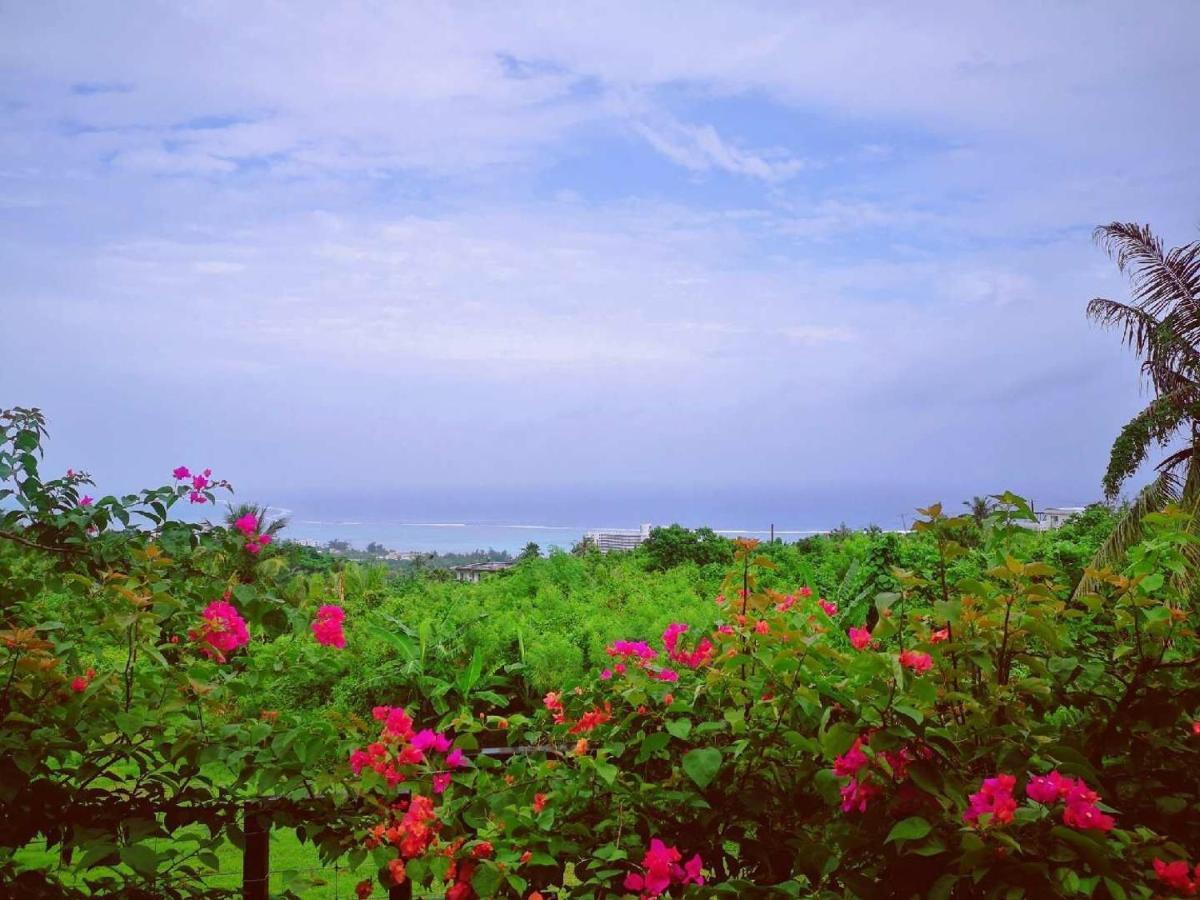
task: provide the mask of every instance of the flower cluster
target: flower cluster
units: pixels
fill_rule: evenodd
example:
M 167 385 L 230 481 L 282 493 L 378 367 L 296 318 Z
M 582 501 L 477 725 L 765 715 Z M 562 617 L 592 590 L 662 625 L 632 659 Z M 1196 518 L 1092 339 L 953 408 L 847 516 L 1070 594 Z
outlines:
M 249 642 L 249 635 L 246 623 L 232 604 L 228 602 L 230 596 L 228 591 L 222 599 L 209 604 L 203 611 L 201 627 L 188 631 L 189 638 L 201 645 L 198 650 L 204 655 L 221 663 L 225 662 L 228 655 Z
M 901 666 L 911 669 L 916 675 L 921 675 L 929 671 L 933 665 L 933 659 L 927 652 L 908 650 L 907 649 L 900 652 L 899 659 Z
M 203 504 L 208 501 L 202 492 L 215 484 L 211 479 L 212 470 L 208 468 L 204 469 L 202 473 L 193 475 L 186 466 L 180 466 L 173 470 L 173 477 L 178 481 L 191 480 L 191 489 L 189 493 L 189 501 L 194 504 Z
M 71 681 L 70 686 L 71 690 L 76 693 L 81 693 L 86 690 L 92 680 L 96 675 L 96 670 L 93 668 L 88 668 L 85 675 L 77 676 Z
M 1194 870 L 1189 869 L 1188 861 L 1180 860 L 1167 863 L 1156 857 L 1153 862 L 1153 866 L 1157 879 L 1183 896 L 1194 896 L 1200 889 L 1200 862 L 1195 866 Z
M 825 614 L 831 618 L 836 616 L 838 612 L 838 607 L 833 603 L 823 598 L 819 598 L 818 604 Z
M 325 646 L 344 648 L 346 643 L 343 627 L 346 612 L 338 605 L 323 605 L 318 609 L 316 617 L 311 626 L 313 634 L 318 643 Z
M 852 627 L 848 629 L 848 635 L 853 648 L 860 651 L 865 649 L 871 644 L 871 633 L 868 629 L 859 627 Z
M 252 513 L 247 513 L 234 521 L 234 528 L 241 532 L 247 540 L 243 548 L 248 552 L 255 555 L 259 553 L 262 548 L 270 544 L 272 540 L 271 535 L 264 533 L 260 533 L 260 523 L 257 517 Z
M 915 751 L 907 746 L 894 751 L 884 750 L 875 755 L 874 759 L 887 765 L 872 765 L 872 758 L 864 751 L 864 747 L 869 746 L 870 731 L 860 735 L 845 753 L 835 758 L 833 771 L 836 777 L 850 779 L 841 789 L 842 812 L 865 812 L 871 802 L 884 794 L 882 783 L 889 781 L 898 784 L 907 781 L 909 766 L 919 757 L 928 758 L 933 754 L 927 747 Z
M 1100 797 L 1081 779 L 1072 779 L 1052 770 L 1048 775 L 1032 777 L 1026 787 L 1026 794 L 1032 800 L 1046 806 L 1062 800 L 1064 804 L 1063 824 L 1079 830 L 1109 831 L 1115 826 L 1114 818 L 1100 811 L 1097 805 Z
M 656 660 L 659 654 L 643 641 L 617 640 L 608 646 L 606 651 L 610 657 L 637 658 L 644 663 Z
M 998 774 L 994 777 L 983 780 L 980 790 L 968 796 L 969 807 L 963 814 L 963 820 L 978 825 L 982 815 L 989 815 L 990 819 L 983 824 L 1006 824 L 1012 821 L 1017 805 L 1012 793 L 1016 783 L 1016 777 L 1006 774 Z
M 373 718 L 383 723 L 379 740 L 371 743 L 364 749 L 356 749 L 351 752 L 349 762 L 354 775 L 360 775 L 367 767 L 382 776 L 391 788 L 408 779 L 417 765 L 431 765 L 430 752 L 444 754 L 439 771 L 432 774 L 433 792 L 443 793 L 451 781 L 450 771 L 467 765 L 461 748 L 452 748 L 452 741 L 443 733 L 425 729 L 415 732 L 412 720 L 403 708 L 380 706 L 373 709 Z
M 715 649 L 711 641 L 706 637 L 701 639 L 694 650 L 689 652 L 678 647 L 679 638 L 689 630 L 689 626 L 682 623 L 673 623 L 667 627 L 662 636 L 663 643 L 668 656 L 671 660 L 693 669 L 697 668 L 709 662 L 713 655 Z
M 397 849 L 401 859 L 412 859 L 422 855 L 436 842 L 440 826 L 432 798 L 416 794 L 408 801 L 402 801 L 393 807 L 393 815 L 389 822 L 376 824 L 370 831 L 366 840 L 366 846 L 371 849 L 388 843 Z M 402 863 L 399 867 L 389 866 L 394 883 L 401 884 L 405 877 L 405 871 Z
M 642 871 L 628 873 L 624 880 L 624 889 L 638 892 L 641 898 L 652 898 L 660 896 L 673 885 L 704 884 L 704 879 L 701 874 L 702 860 L 698 853 L 683 863 L 681 853 L 673 846 L 669 846 L 659 839 L 653 838 L 642 862 Z

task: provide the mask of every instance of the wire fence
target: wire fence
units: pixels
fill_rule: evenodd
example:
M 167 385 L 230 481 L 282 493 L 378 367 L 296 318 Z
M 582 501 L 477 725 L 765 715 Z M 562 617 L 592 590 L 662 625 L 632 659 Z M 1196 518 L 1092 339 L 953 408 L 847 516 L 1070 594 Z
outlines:
M 217 804 L 233 813 L 231 820 L 239 819 L 243 840 L 241 849 L 230 840 L 216 853 L 218 867 L 197 877 L 205 886 L 241 895 L 244 900 L 265 900 L 289 891 L 304 898 L 340 900 L 357 897 L 356 888 L 361 881 L 370 880 L 373 887 L 372 897 L 386 897 L 390 900 L 431 900 L 443 897 L 442 893 L 413 893 L 411 882 L 384 888 L 377 883 L 375 866 L 368 860 L 356 867 L 344 866 L 337 860 L 327 864 L 319 862 L 314 846 L 301 841 L 292 828 L 273 828 L 272 808 L 283 798 L 262 797 L 243 802 L 239 808 L 228 804 Z M 24 845 L 14 856 L 33 867 L 58 869 L 71 867 L 71 863 L 63 861 L 58 847 L 51 847 L 44 838 Z M 562 756 L 562 750 L 552 746 L 490 748 L 479 751 L 479 755 L 495 758 L 540 754 Z M 173 832 L 171 842 L 176 843 L 188 840 L 187 826 Z M 166 839 L 157 839 L 153 845 L 156 853 L 167 843 Z M 272 865 L 272 846 L 279 864 Z

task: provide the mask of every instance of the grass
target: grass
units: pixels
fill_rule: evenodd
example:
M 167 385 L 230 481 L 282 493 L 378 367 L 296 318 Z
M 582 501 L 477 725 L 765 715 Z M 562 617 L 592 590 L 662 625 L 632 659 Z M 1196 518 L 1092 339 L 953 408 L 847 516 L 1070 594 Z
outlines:
M 281 828 L 272 830 L 270 848 L 270 874 L 269 891 L 272 896 L 277 896 L 287 889 L 305 900 L 355 897 L 355 884 L 369 877 L 374 883 L 373 897 L 386 897 L 386 889 L 376 883 L 374 867 L 369 858 L 355 870 L 344 866 L 334 867 L 321 862 L 315 845 L 301 842 L 292 828 Z M 242 850 L 226 841 L 217 849 L 218 867 L 203 878 L 206 885 L 240 893 L 242 876 Z M 25 865 L 45 869 L 53 869 L 59 865 L 59 855 L 52 849 L 27 848 L 17 853 L 16 858 Z

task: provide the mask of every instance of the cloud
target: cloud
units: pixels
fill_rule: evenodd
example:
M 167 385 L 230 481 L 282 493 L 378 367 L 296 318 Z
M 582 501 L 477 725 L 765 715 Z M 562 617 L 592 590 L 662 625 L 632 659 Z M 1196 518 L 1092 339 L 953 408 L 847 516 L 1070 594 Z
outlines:
M 723 171 L 732 174 L 756 178 L 769 182 L 784 181 L 800 172 L 807 164 L 782 150 L 756 152 L 744 150 L 722 139 L 716 129 L 710 125 L 693 126 L 669 120 L 653 126 L 646 123 L 636 123 L 634 128 L 655 150 L 674 162 L 693 172 Z
M 7 327 L 0 351 L 4 390 L 85 420 L 101 407 L 130 430 L 151 412 L 171 424 L 161 431 L 279 462 L 264 433 L 297 457 L 280 479 L 319 470 L 331 422 L 338 422 L 347 470 L 437 472 L 447 481 L 478 472 L 477 448 L 488 447 L 494 478 L 623 477 L 709 483 L 744 454 L 755 459 L 755 477 L 792 481 L 961 477 L 994 483 L 1006 472 L 1089 485 L 1112 431 L 1136 404 L 1136 365 L 1081 316 L 1087 297 L 1126 289 L 1087 237 L 1091 226 L 1116 217 L 1152 221 L 1170 243 L 1190 239 L 1200 198 L 1200 126 L 1187 110 L 1200 70 L 1192 39 L 1200 14 L 1193 4 L 1054 6 L 929 3 L 814 9 L 797 5 L 714 3 L 687 9 L 616 3 L 503 6 L 338 4 L 165 6 L 9 4 L 0 15 L 5 93 L 0 110 L 0 303 Z M 51 368 L 28 335 L 54 335 L 61 352 Z M 143 461 L 113 440 L 108 463 L 128 467 Z M 750 401 L 766 410 L 756 431 L 737 427 Z M 198 428 L 193 410 L 218 397 L 221 412 Z

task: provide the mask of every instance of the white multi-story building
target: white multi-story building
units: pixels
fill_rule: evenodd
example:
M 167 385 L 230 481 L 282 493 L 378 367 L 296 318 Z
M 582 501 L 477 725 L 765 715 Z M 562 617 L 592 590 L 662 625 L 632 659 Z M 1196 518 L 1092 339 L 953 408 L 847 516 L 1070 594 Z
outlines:
M 649 538 L 652 526 L 648 523 L 641 525 L 639 529 L 599 529 L 586 532 L 585 539 L 596 547 L 600 552 L 605 553 L 615 550 L 633 550 Z
M 1036 513 L 1037 519 L 1036 529 L 1044 531 L 1057 529 L 1073 516 L 1085 511 L 1085 507 L 1048 507 Z

